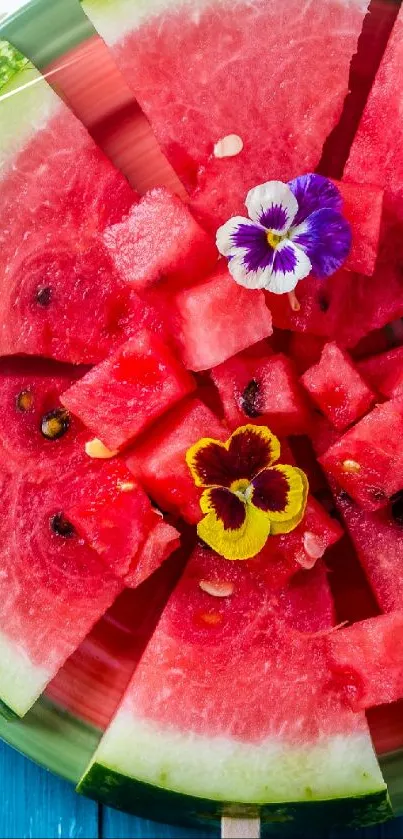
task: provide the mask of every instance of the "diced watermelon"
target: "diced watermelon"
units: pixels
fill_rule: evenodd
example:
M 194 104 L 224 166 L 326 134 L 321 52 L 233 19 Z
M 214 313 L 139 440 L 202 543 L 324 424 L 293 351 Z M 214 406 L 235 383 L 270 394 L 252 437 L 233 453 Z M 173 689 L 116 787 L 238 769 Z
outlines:
M 403 402 L 395 400 L 377 406 L 355 426 L 346 433 L 320 457 L 320 461 L 326 472 L 344 489 L 367 510 L 374 510 L 386 505 L 391 497 L 403 487 L 403 453 L 402 448 L 403 426 Z
M 303 374 L 307 369 L 315 364 L 319 361 L 324 344 L 324 339 L 318 336 L 309 333 L 293 332 L 291 335 L 289 345 L 289 352 L 294 362 L 294 364 L 299 374 Z
M 362 375 L 376 391 L 389 398 L 403 395 L 403 346 L 398 346 L 378 355 L 364 359 L 361 361 L 357 362 L 357 367 Z
M 329 662 L 333 675 L 333 686 L 343 690 L 349 703 L 354 711 L 361 710 L 398 700 L 403 697 L 403 610 L 392 614 L 377 616 L 340 630 L 329 635 Z
M 270 313 L 265 305 L 264 292 L 257 290 L 247 290 L 237 285 L 230 275 L 226 267 L 221 263 L 218 269 L 202 283 L 188 289 L 184 289 L 177 294 L 175 300 L 180 317 L 181 331 L 179 338 L 183 362 L 188 369 L 196 371 L 206 370 L 219 364 L 242 350 L 272 334 L 272 325 Z
M 368 276 L 373 274 L 378 253 L 384 192 L 380 187 L 336 181 L 335 182 L 343 198 L 343 214 L 350 223 L 352 231 L 352 245 L 350 253 L 345 262 L 345 268 Z
M 117 350 L 111 357 L 95 367 L 63 394 L 61 400 L 63 405 L 74 414 L 111 450 L 116 450 L 127 444 L 145 428 L 195 387 L 195 383 L 169 349 L 156 337 L 145 331 L 141 331 Z
M 168 279 L 170 284 L 187 285 L 193 284 L 211 271 L 218 258 L 217 250 L 214 242 L 194 219 L 190 211 L 182 201 L 163 187 L 151 191 L 133 208 L 125 220 L 107 228 L 103 238 L 116 269 L 123 280 L 137 290 L 141 290 L 163 279 Z
M 310 426 L 310 410 L 291 360 L 282 354 L 251 356 L 246 353 L 242 353 L 217 366 L 211 373 L 212 378 L 219 391 L 227 424 L 231 430 L 250 421 L 256 424 L 266 425 L 275 433 L 281 436 L 293 434 L 303 434 Z
M 125 585 L 130 587 L 135 588 L 154 573 L 162 564 L 180 545 L 180 535 L 176 528 L 164 521 L 161 516 L 149 533 L 143 546 L 138 553 L 134 564 L 125 577 Z
M 323 348 L 320 360 L 317 364 L 306 371 L 301 380 L 313 400 L 337 429 L 343 430 L 361 417 L 368 411 L 375 401 L 375 395 L 358 372 L 349 356 L 340 349 L 336 343 L 327 343 Z
M 199 503 L 201 490 L 195 486 L 185 459 L 187 449 L 203 437 L 210 437 L 224 441 L 228 438 L 228 431 L 208 407 L 197 399 L 191 399 L 184 402 L 161 419 L 126 457 L 127 466 L 142 484 L 151 497 L 162 509 L 180 516 L 190 523 L 197 523 L 202 515 Z
M 121 461 L 114 459 L 103 464 L 102 472 L 89 474 L 89 480 L 84 478 L 83 489 L 80 500 L 65 511 L 65 516 L 74 526 L 78 532 L 117 576 L 124 577 L 136 564 L 136 558 L 150 532 L 157 524 L 159 516 L 152 508 L 150 500 Z
M 297 528 L 289 534 L 270 537 L 262 553 L 270 558 L 272 554 L 282 555 L 294 574 L 302 567 L 306 569 L 312 568 L 318 559 L 322 558 L 328 548 L 339 540 L 344 533 L 338 522 L 328 514 L 321 504 L 309 495 L 304 518 Z

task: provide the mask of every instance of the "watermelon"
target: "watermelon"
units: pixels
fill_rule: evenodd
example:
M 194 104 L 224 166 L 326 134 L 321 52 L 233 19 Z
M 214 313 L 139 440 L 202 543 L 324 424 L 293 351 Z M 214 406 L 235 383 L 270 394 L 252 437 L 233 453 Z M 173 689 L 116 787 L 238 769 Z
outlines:
M 327 473 L 365 509 L 374 510 L 386 505 L 391 497 L 403 487 L 403 455 L 401 449 L 401 442 L 403 431 L 403 402 L 395 400 L 377 406 L 358 423 L 346 433 L 320 457 L 320 462 Z
M 240 353 L 213 369 L 211 377 L 218 390 L 223 406 L 225 419 L 231 431 L 239 426 L 251 421 L 256 424 L 266 425 L 276 434 L 283 436 L 294 434 L 303 434 L 309 427 L 311 413 L 292 361 L 284 355 L 267 353 L 257 356 Z
M 344 265 L 347 269 L 366 275 L 372 275 L 374 271 L 378 252 L 380 236 L 384 194 L 383 189 L 375 186 L 350 183 L 334 181 L 343 197 L 343 214 L 350 222 L 352 233 L 352 247 Z
M 195 387 L 195 383 L 169 349 L 157 337 L 146 331 L 139 331 L 137 335 L 124 344 L 110 357 L 92 369 L 62 395 L 62 404 L 75 415 L 111 450 L 116 450 L 127 444 L 145 428 Z
M 198 285 L 179 291 L 175 298 L 175 306 L 180 319 L 178 342 L 183 362 L 188 369 L 195 371 L 206 370 L 219 364 L 235 354 L 271 335 L 272 331 L 272 323 L 270 313 L 265 305 L 264 292 L 257 290 L 248 290 L 238 286 L 234 282 L 222 260 L 219 266 L 211 275 Z
M 291 0 L 279 8 L 278 0 L 240 0 L 235 16 L 232 3 L 227 0 L 151 0 L 144 4 L 134 4 L 129 0 L 84 0 L 84 8 L 103 38 L 112 48 L 113 56 L 149 120 L 163 150 L 190 194 L 193 207 L 214 230 L 225 220 L 241 211 L 248 189 L 264 181 L 277 178 L 284 181 L 317 167 L 325 139 L 339 118 L 348 88 L 349 69 L 368 4 L 366 0 L 317 0 L 302 9 L 300 3 Z M 294 85 L 297 67 L 299 84 Z
M 268 584 L 269 561 L 228 562 L 200 546 L 194 552 L 135 673 L 122 702 L 79 785 L 79 790 L 115 806 L 139 813 L 145 812 L 151 800 L 166 820 L 187 822 L 195 815 L 217 820 L 223 812 L 241 814 L 243 803 L 264 821 L 290 821 L 305 812 L 309 820 L 313 801 L 315 824 L 321 823 L 321 802 L 332 823 L 376 819 L 385 814 L 385 787 L 374 754 L 363 713 L 353 712 L 343 693 L 328 689 L 332 674 L 328 661 L 328 635 L 333 622 L 333 611 L 323 566 L 304 572 L 303 582 L 294 578 L 280 593 Z M 309 574 L 309 597 L 305 581 Z
M 389 398 L 397 396 L 403 395 L 403 346 L 398 346 L 377 355 L 362 360 L 357 363 L 357 367 L 362 375 L 378 393 Z
M 224 441 L 230 436 L 228 430 L 219 420 L 210 409 L 197 398 L 185 400 L 162 418 L 159 422 L 155 423 L 149 432 L 125 457 L 127 466 L 140 482 L 150 496 L 162 509 L 182 518 L 189 523 L 197 523 L 202 515 L 199 503 L 201 492 L 200 488 L 196 487 L 186 462 L 185 457 L 187 450 L 202 437 L 210 437 Z
M 116 268 L 122 279 L 139 291 L 162 279 L 169 280 L 170 288 L 174 285 L 194 284 L 212 269 L 219 258 L 214 242 L 199 225 L 183 202 L 164 188 L 152 190 L 142 198 L 139 204 L 133 206 L 127 219 L 107 228 L 103 238 Z
M 117 274 L 103 239 L 108 228 L 123 220 L 138 199 L 124 178 L 103 155 L 84 128 L 31 65 L 5 42 L 0 42 L 0 55 L 5 69 L 0 90 L 0 214 L 7 222 L 0 231 L 0 274 L 1 278 L 0 309 L 0 354 L 20 353 L 41 355 L 76 363 L 96 363 L 105 357 L 111 349 L 152 318 L 150 308 Z
M 162 515 L 159 522 L 158 520 L 149 532 L 143 545 L 136 556 L 135 562 L 125 575 L 125 584 L 129 587 L 136 588 L 158 570 L 160 567 L 180 545 L 180 535 L 174 526 L 164 521 Z
M 301 379 L 304 386 L 314 402 L 337 429 L 343 430 L 367 413 L 375 401 L 375 395 L 365 382 L 347 354 L 342 351 L 336 343 L 328 343 L 324 346 L 319 362 L 305 372 Z
M 300 375 L 304 373 L 307 369 L 315 364 L 319 361 L 323 347 L 325 342 L 323 338 L 309 333 L 293 332 L 290 337 L 289 352 L 293 360 L 295 367 Z

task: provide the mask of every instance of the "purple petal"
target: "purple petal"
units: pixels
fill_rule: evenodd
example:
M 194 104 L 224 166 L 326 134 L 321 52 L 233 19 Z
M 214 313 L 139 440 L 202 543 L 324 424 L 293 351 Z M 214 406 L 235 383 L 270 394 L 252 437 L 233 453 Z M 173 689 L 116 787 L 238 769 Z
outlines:
M 273 230 L 282 230 L 287 227 L 289 217 L 287 212 L 281 204 L 272 203 L 271 205 L 263 210 L 260 217 L 260 222 L 266 229 Z
M 290 239 L 280 242 L 275 251 L 271 273 L 265 288 L 270 291 L 276 294 L 281 294 L 293 290 L 299 281 L 310 274 L 312 265 L 309 258 L 302 248 L 297 247 Z
M 273 270 L 277 273 L 287 274 L 294 271 L 297 264 L 297 255 L 294 248 L 293 248 L 288 245 L 286 245 L 281 248 L 276 249 L 273 262 Z
M 298 205 L 295 197 L 287 184 L 279 181 L 271 181 L 258 185 L 249 191 L 245 202 L 249 216 L 254 222 L 262 225 L 267 229 L 281 235 L 286 233 L 294 220 L 298 209 Z
M 326 177 L 312 173 L 298 177 L 288 183 L 290 188 L 298 202 L 298 211 L 293 223 L 293 225 L 298 225 L 313 213 L 318 210 L 328 208 L 336 211 L 340 211 L 343 203 L 341 194 L 335 184 Z
M 236 231 L 232 234 L 232 240 L 233 244 L 236 248 L 243 249 L 242 259 L 246 270 L 251 271 L 263 270 L 272 264 L 274 251 L 267 241 L 266 231 L 262 227 L 243 224 L 238 227 Z
M 311 262 L 313 274 L 318 278 L 328 277 L 341 267 L 349 253 L 351 246 L 352 237 L 350 225 L 340 213 L 332 209 L 321 209 L 311 214 L 302 224 L 292 229 L 291 238 L 295 245 L 306 253 Z

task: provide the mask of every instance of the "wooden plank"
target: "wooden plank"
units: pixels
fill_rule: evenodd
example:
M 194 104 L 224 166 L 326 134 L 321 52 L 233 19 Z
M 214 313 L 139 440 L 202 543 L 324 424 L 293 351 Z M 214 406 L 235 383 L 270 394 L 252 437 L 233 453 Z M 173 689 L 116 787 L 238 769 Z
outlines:
M 0 838 L 5 839 L 22 839 L 27 836 L 31 839 L 75 839 L 79 837 L 84 839 L 98 839 L 98 805 L 77 795 L 73 786 L 36 765 L 0 741 L 0 785 L 1 795 L 0 818 Z
M 259 818 L 239 818 L 223 817 L 221 821 L 221 835 L 222 839 L 260 839 L 260 829 L 261 827 Z
M 187 828 L 175 827 L 137 818 L 106 807 L 102 811 L 101 822 L 100 839 L 157 839 L 202 839 L 215 839 L 220 836 L 218 831 L 202 830 Z

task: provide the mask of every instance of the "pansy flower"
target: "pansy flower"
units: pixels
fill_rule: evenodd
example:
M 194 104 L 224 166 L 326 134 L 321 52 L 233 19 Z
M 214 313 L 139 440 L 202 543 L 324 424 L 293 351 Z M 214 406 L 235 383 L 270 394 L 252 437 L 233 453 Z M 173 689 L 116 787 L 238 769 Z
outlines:
M 233 217 L 217 230 L 217 247 L 221 254 L 228 257 L 230 273 L 238 284 L 251 289 L 265 289 L 276 294 L 291 293 L 300 280 L 312 273 L 319 278 L 326 278 L 341 267 L 351 248 L 351 227 L 342 214 L 342 197 L 334 183 L 325 177 L 311 173 L 297 178 L 287 183 L 272 181 L 257 186 L 249 191 L 245 202 L 249 217 Z
M 241 560 L 251 558 L 260 552 L 270 535 L 290 532 L 298 525 L 304 515 L 308 488 L 308 483 L 305 474 L 294 466 L 276 463 L 280 456 L 280 442 L 267 427 L 248 424 L 237 429 L 225 443 L 211 438 L 202 438 L 186 452 L 186 460 L 196 485 L 204 489 L 200 501 L 201 510 L 205 515 L 196 528 L 200 538 L 219 554 L 230 560 Z

